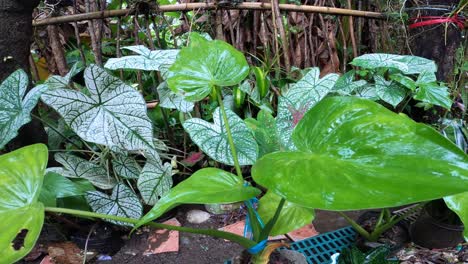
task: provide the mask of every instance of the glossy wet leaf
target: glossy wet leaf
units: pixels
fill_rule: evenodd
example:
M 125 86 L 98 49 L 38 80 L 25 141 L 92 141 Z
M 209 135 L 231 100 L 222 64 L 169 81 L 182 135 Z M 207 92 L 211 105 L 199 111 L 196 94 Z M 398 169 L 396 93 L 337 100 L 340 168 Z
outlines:
M 56 207 L 56 198 L 63 198 L 67 197 L 84 195 L 88 191 L 93 191 L 92 184 L 91 186 L 87 185 L 77 184 L 65 177 L 59 174 L 52 172 L 48 172 L 44 177 L 44 181 L 40 193 L 39 199 L 45 206 Z
M 56 89 L 69 88 L 73 77 L 77 74 L 83 69 L 81 63 L 75 63 L 70 70 L 65 76 L 54 75 L 48 78 L 46 82 L 45 83 L 49 88 L 50 89 Z
M 105 167 L 99 165 L 78 157 L 70 154 L 62 153 L 58 153 L 54 155 L 56 161 L 63 165 L 63 170 L 51 170 L 62 175 L 63 176 L 71 178 L 80 178 L 89 180 L 93 185 L 99 188 L 104 189 L 112 189 L 117 183 L 114 178 L 110 177 Z
M 364 80 L 359 80 L 355 81 L 355 71 L 351 70 L 340 76 L 336 82 L 333 90 L 340 94 L 344 95 L 348 95 L 352 94 L 355 90 L 362 87 L 368 83 Z
M 465 193 L 462 193 L 446 197 L 444 197 L 445 202 L 449 208 L 457 214 L 462 221 L 464 225 L 464 235 L 465 241 L 467 241 L 468 243 L 468 192 L 463 192 Z
M 198 118 L 193 118 L 186 121 L 183 124 L 184 129 L 190 136 L 193 142 L 197 144 L 210 158 L 227 165 L 234 165 L 233 158 L 220 108 L 219 107 L 214 110 L 213 117 L 214 123 L 210 123 Z M 236 149 L 240 165 L 251 165 L 257 160 L 258 148 L 257 144 L 251 132 L 242 119 L 238 117 L 235 113 L 228 109 L 226 111 L 231 132 Z
M 252 176 L 256 182 L 292 202 L 306 207 L 330 210 L 354 210 L 372 208 L 392 207 L 422 201 L 430 200 L 468 191 L 468 158 L 466 154 L 432 128 L 415 122 L 403 115 L 396 114 L 378 104 L 371 101 L 352 97 L 332 97 L 322 101 L 307 113 L 297 127 L 292 137 L 299 151 L 271 153 L 261 158 L 252 169 Z
M 48 157 L 47 147 L 41 144 L 37 144 L 22 148 L 18 150 L 0 156 L 0 228 L 1 232 L 0 239 L 0 254 L 2 263 L 14 263 L 27 255 L 34 246 L 38 238 L 41 231 L 44 219 L 44 208 L 42 203 L 38 202 L 39 193 L 41 188 Z M 18 239 L 14 239 L 19 235 Z
M 47 88 L 46 86 L 42 85 L 35 87 L 26 94 L 29 83 L 27 74 L 22 70 L 17 70 L 4 80 L 0 85 L 0 150 L 10 141 L 17 136 L 19 128 L 31 121 L 30 113 L 37 103 L 40 96 Z
M 164 108 L 175 109 L 176 109 L 182 112 L 187 113 L 193 111 L 194 106 L 193 102 L 186 101 L 182 95 L 178 94 L 173 91 L 168 87 L 166 82 L 164 82 L 159 85 L 157 89 L 158 91 L 160 103 L 159 105 Z
M 407 90 L 396 82 L 392 81 L 388 81 L 383 77 L 379 75 L 374 76 L 376 93 L 379 97 L 383 101 L 388 103 L 394 107 L 396 107 L 405 97 L 407 93 Z
M 182 49 L 179 54 L 176 61 L 169 69 L 169 77 L 167 81 L 170 89 L 177 91 L 184 95 L 186 100 L 191 101 L 199 101 L 208 96 L 214 87 L 232 86 L 238 84 L 247 77 L 249 71 L 249 67 L 243 54 L 225 42 L 218 40 L 211 41 L 207 40 L 198 34 L 192 32 L 189 46 Z
M 168 69 L 175 61 L 178 54 L 180 50 L 175 49 L 163 50 L 151 50 L 142 45 L 132 46 L 124 47 L 121 49 L 126 49 L 132 51 L 139 55 L 134 55 L 124 56 L 120 58 L 112 58 L 107 61 L 104 67 L 111 70 L 124 69 L 134 70 L 155 71 L 161 71 L 164 77 L 166 74 Z
M 94 212 L 104 214 L 136 219 L 139 219 L 142 215 L 143 208 L 139 200 L 139 199 L 133 191 L 123 183 L 119 183 L 113 188 L 111 197 L 106 194 L 98 191 L 87 192 L 86 197 L 87 200 Z M 110 220 L 106 220 L 112 223 L 120 225 L 128 225 L 130 224 L 118 221 Z
M 194 173 L 194 174 L 171 189 L 169 193 L 160 199 L 150 212 L 143 217 L 136 226 L 137 227 L 152 220 L 156 219 L 169 210 L 178 205 L 185 204 L 204 204 L 231 203 L 244 201 L 260 194 L 262 192 L 256 188 L 248 186 L 244 186 L 244 181 L 235 175 L 217 168 L 205 168 Z
M 313 221 L 315 214 L 313 209 L 302 207 L 290 202 L 286 201 L 280 213 L 280 215 L 276 223 L 271 231 L 269 235 L 273 236 L 285 234 L 309 224 Z M 279 203 L 281 199 L 281 197 L 271 192 L 267 192 L 259 201 L 258 212 L 263 222 L 266 223 L 271 219 L 272 219 L 277 209 Z
M 171 188 L 173 183 L 172 178 L 172 166 L 168 163 L 162 164 L 161 160 L 148 159 L 139 177 L 137 185 L 142 197 L 146 204 L 150 205 L 154 205 L 158 201 L 160 197 L 164 196 Z
M 422 85 L 418 88 L 414 97 L 416 99 L 428 103 L 435 105 L 441 106 L 447 109 L 451 109 L 452 103 L 452 99 L 450 98 L 450 94 L 447 87 L 443 86 L 439 86 L 436 82 L 435 83 Z
M 41 97 L 44 102 L 56 110 L 64 119 L 67 124 L 72 128 L 74 132 L 84 140 L 110 147 L 122 148 L 128 150 L 132 150 L 145 149 L 153 146 L 152 140 L 153 136 L 151 122 L 146 113 L 146 104 L 139 92 L 133 88 L 107 73 L 104 69 L 91 65 L 85 71 L 84 75 L 88 93 L 86 94 L 75 90 L 67 89 L 56 89 L 45 92 Z
M 437 72 L 437 67 L 434 61 L 420 57 L 415 56 L 387 54 L 379 53 L 374 54 L 367 54 L 357 57 L 350 63 L 355 66 L 369 69 L 384 68 L 390 68 L 397 69 L 401 71 L 405 74 L 416 74 L 426 72 Z
M 123 178 L 130 179 L 138 179 L 139 175 L 140 175 L 141 169 L 134 157 L 122 154 L 116 154 L 115 158 L 112 160 L 113 170 L 117 175 Z
M 259 150 L 259 158 L 266 154 L 280 150 L 279 138 L 276 132 L 276 121 L 274 117 L 270 113 L 265 110 L 261 110 L 257 115 L 257 119 L 249 118 L 245 120 L 246 125 L 252 130 L 255 139 L 258 144 Z
M 297 124 L 308 110 L 325 97 L 328 93 L 332 91 L 339 76 L 336 74 L 329 74 L 320 79 L 320 72 L 319 68 L 312 68 L 304 77 L 295 84 L 281 97 L 279 99 L 277 119 L 277 133 L 280 137 L 280 142 L 283 149 L 295 149 L 294 145 L 291 139 L 292 132 Z

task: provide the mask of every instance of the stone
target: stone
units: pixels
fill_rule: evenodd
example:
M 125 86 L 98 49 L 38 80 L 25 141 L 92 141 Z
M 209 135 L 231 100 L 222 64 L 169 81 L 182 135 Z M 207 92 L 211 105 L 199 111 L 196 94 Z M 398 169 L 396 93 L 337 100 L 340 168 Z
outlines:
M 187 214 L 187 221 L 193 224 L 200 224 L 206 222 L 211 216 L 210 214 L 204 211 L 200 210 L 190 210 Z

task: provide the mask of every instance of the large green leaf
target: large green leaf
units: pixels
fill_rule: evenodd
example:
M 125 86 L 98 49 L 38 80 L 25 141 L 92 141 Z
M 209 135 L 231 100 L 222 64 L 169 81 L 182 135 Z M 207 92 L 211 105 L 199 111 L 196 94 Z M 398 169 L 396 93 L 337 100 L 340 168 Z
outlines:
M 257 119 L 249 118 L 245 120 L 245 122 L 249 128 L 253 131 L 255 140 L 257 141 L 259 148 L 259 157 L 272 152 L 278 151 L 280 148 L 278 136 L 276 132 L 276 121 L 274 117 L 270 113 L 265 110 L 261 110 L 257 115 Z
M 61 198 L 84 195 L 88 191 L 92 191 L 93 189 L 89 185 L 77 184 L 65 177 L 57 173 L 52 172 L 48 172 L 44 177 L 43 185 L 40 192 L 39 201 L 43 203 L 46 206 L 56 206 L 56 199 Z
M 283 149 L 293 149 L 295 148 L 291 138 L 292 133 L 297 123 L 301 120 L 305 113 L 326 96 L 329 92 L 333 91 L 335 84 L 339 77 L 337 74 L 329 74 L 320 79 L 320 72 L 319 68 L 312 68 L 306 75 L 289 89 L 284 96 L 279 98 L 277 121 L 277 133 L 280 137 L 280 142 Z
M 403 115 L 396 114 L 376 103 L 363 99 L 351 97 L 332 97 L 322 101 L 307 113 L 297 127 L 293 135 L 293 139 L 299 151 L 289 152 L 279 152 L 266 155 L 257 162 L 251 171 L 255 181 L 289 201 L 305 207 L 333 210 L 347 210 L 390 207 L 439 198 L 468 191 L 468 158 L 466 154 L 432 128 L 415 122 Z
M 124 69 L 140 70 L 151 71 L 161 71 L 165 75 L 168 69 L 175 61 L 179 50 L 172 49 L 168 50 L 150 50 L 141 44 L 137 46 L 133 46 L 123 47 L 123 48 L 134 52 L 139 55 L 124 56 L 120 58 L 112 58 L 107 61 L 104 67 L 111 70 Z
M 407 93 L 407 90 L 396 82 L 392 81 L 386 81 L 385 78 L 379 75 L 376 75 L 375 77 L 374 75 L 376 93 L 379 97 L 383 101 L 388 103 L 395 107 L 404 99 Z
M 134 192 L 128 187 L 122 183 L 118 183 L 113 189 L 111 197 L 104 193 L 97 191 L 87 192 L 86 197 L 87 200 L 94 212 L 104 214 L 136 219 L 139 219 L 142 215 L 143 208 L 138 198 Z M 112 220 L 107 221 L 120 225 L 129 225 L 128 223 Z
M 85 78 L 88 94 L 69 89 L 56 89 L 45 92 L 41 97 L 44 102 L 52 107 L 63 117 L 65 121 L 83 140 L 112 147 L 116 147 L 130 150 L 145 149 L 153 146 L 152 140 L 153 136 L 151 122 L 146 113 L 146 104 L 141 95 L 133 88 L 107 73 L 104 69 L 91 65 L 85 71 Z
M 183 96 L 173 91 L 167 86 L 167 82 L 162 82 L 157 88 L 159 96 L 160 103 L 159 105 L 164 108 L 175 109 L 185 113 L 190 112 L 192 111 L 194 107 L 194 103 L 192 102 L 186 101 Z
M 2 263 L 14 263 L 24 257 L 33 247 L 41 231 L 44 219 L 44 209 L 42 203 L 38 202 L 39 193 L 41 188 L 47 162 L 48 154 L 46 146 L 41 144 L 37 144 L 22 148 L 7 154 L 0 156 L 0 228 L 1 232 L 0 239 L 0 254 Z
M 436 83 L 432 83 L 428 84 L 424 84 L 419 87 L 416 92 L 414 96 L 415 99 L 428 103 L 435 105 L 441 106 L 447 109 L 451 109 L 452 102 L 448 88 L 444 86 L 440 86 Z
M 248 186 L 244 186 L 244 181 L 235 175 L 225 171 L 215 168 L 206 168 L 198 171 L 188 178 L 171 189 L 169 193 L 160 199 L 148 214 L 143 217 L 136 226 L 137 227 L 159 217 L 169 210 L 180 204 L 202 204 L 231 203 L 244 201 L 260 194 L 262 192 L 256 188 Z
M 93 185 L 99 188 L 104 189 L 112 189 L 117 183 L 115 179 L 109 176 L 107 169 L 104 167 L 83 159 L 70 154 L 60 153 L 55 153 L 55 160 L 63 165 L 63 169 L 51 169 L 49 170 L 70 178 L 80 178 L 89 180 Z
M 351 63 L 352 65 L 368 69 L 383 68 L 390 68 L 397 69 L 401 71 L 406 74 L 416 74 L 426 72 L 437 72 L 437 67 L 434 61 L 420 57 L 415 56 L 403 55 L 384 54 L 380 53 L 376 53 L 374 54 L 366 54 L 358 57 L 354 59 Z
M 165 195 L 171 188 L 173 183 L 172 178 L 172 166 L 168 163 L 162 164 L 161 160 L 157 159 L 150 158 L 145 165 L 139 177 L 137 185 L 142 197 L 146 204 L 153 205 L 157 202 L 159 198 Z
M 169 69 L 169 77 L 167 81 L 170 88 L 174 91 L 180 91 L 188 101 L 199 101 L 208 96 L 214 87 L 232 86 L 237 84 L 247 77 L 249 71 L 249 67 L 243 54 L 225 42 L 217 40 L 209 41 L 198 34 L 192 32 L 190 40 L 190 46 L 183 48 L 178 56 L 176 61 Z
M 458 215 L 464 224 L 464 237 L 467 242 L 468 242 L 468 192 L 463 192 L 465 193 L 462 193 L 446 197 L 444 197 L 444 199 L 448 207 Z
M 34 88 L 25 96 L 26 91 L 29 84 L 28 75 L 22 70 L 17 70 L 0 84 L 0 150 L 11 140 L 17 136 L 17 132 L 20 128 L 31 120 L 30 113 L 37 103 L 40 96 L 47 88 L 47 86 L 41 85 Z
M 183 127 L 189 134 L 191 138 L 203 151 L 205 153 L 213 159 L 224 164 L 230 165 L 234 165 L 233 158 L 220 108 L 219 107 L 214 110 L 213 116 L 214 124 L 210 123 L 198 118 L 192 118 L 183 123 Z M 226 108 L 226 112 L 230 129 L 236 149 L 240 165 L 251 165 L 257 160 L 258 150 L 257 144 L 251 132 L 242 119 L 238 117 L 235 113 Z
M 302 207 L 293 203 L 286 201 L 284 204 L 279 217 L 269 235 L 273 236 L 285 234 L 289 232 L 297 229 L 309 224 L 313 221 L 315 214 L 313 209 Z M 259 201 L 258 212 L 262 220 L 266 223 L 273 218 L 281 199 L 281 197 L 271 192 L 267 192 Z

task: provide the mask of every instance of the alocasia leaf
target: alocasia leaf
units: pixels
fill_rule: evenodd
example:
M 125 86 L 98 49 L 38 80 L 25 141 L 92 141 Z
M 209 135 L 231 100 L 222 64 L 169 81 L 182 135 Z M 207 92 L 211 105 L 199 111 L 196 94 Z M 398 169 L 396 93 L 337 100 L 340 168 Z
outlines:
M 48 78 L 45 84 L 51 89 L 68 88 L 71 82 L 71 79 L 82 70 L 82 68 L 81 63 L 75 63 L 67 74 L 63 77 L 58 75 L 54 75 Z
M 17 70 L 4 80 L 0 85 L 0 150 L 11 140 L 16 137 L 18 133 L 17 131 L 24 125 L 31 121 L 30 113 L 37 103 L 40 96 L 48 87 L 44 85 L 40 85 L 34 88 L 25 95 L 29 82 L 27 74 L 22 70 Z
M 416 74 L 426 72 L 437 72 L 437 67 L 434 61 L 420 57 L 415 56 L 386 54 L 380 53 L 373 54 L 367 54 L 357 57 L 350 63 L 355 66 L 369 69 L 382 68 L 390 68 L 397 69 L 401 71 L 405 74 Z
M 233 156 L 232 156 L 227 134 L 221 112 L 219 107 L 214 110 L 213 116 L 214 124 L 210 123 L 198 118 L 192 118 L 183 123 L 184 128 L 191 138 L 203 151 L 205 153 L 213 159 L 224 164 L 230 165 L 234 165 Z M 238 117 L 235 113 L 228 109 L 226 111 L 231 132 L 236 149 L 240 165 L 251 165 L 257 160 L 258 150 L 257 144 L 251 132 L 242 119 Z
M 164 108 L 175 109 L 185 113 L 190 112 L 192 111 L 194 107 L 194 103 L 192 102 L 186 101 L 183 96 L 178 94 L 173 91 L 168 87 L 166 82 L 162 82 L 157 88 L 159 96 L 160 103 L 159 105 Z
M 123 178 L 130 179 L 138 179 L 139 175 L 140 175 L 141 169 L 136 160 L 132 157 L 127 155 L 121 154 L 117 154 L 115 158 L 115 159 L 112 160 L 113 170 L 117 175 Z
M 277 133 L 280 137 L 280 142 L 283 149 L 295 149 L 294 145 L 291 139 L 292 132 L 297 124 L 308 110 L 325 97 L 328 93 L 332 91 L 339 76 L 336 74 L 329 74 L 320 79 L 320 72 L 319 68 L 312 68 L 304 77 L 291 87 L 283 96 L 279 98 L 278 113 L 276 118 L 277 128 Z
M 43 185 L 40 192 L 39 201 L 43 203 L 45 206 L 49 206 L 56 207 L 56 198 L 63 198 L 67 197 L 84 195 L 88 191 L 93 191 L 92 185 L 90 186 L 76 184 L 69 179 L 59 174 L 52 172 L 48 172 L 44 177 Z
M 44 206 L 38 200 L 47 163 L 48 155 L 47 146 L 40 144 L 35 144 L 0 156 L 0 228 L 1 232 L 0 239 L 0 254 L 2 263 L 14 263 L 18 261 L 28 254 L 34 246 L 40 234 L 44 219 Z
M 255 140 L 258 144 L 259 148 L 259 158 L 266 154 L 280 150 L 279 140 L 278 136 L 276 132 L 276 121 L 274 117 L 270 113 L 265 110 L 261 110 L 257 115 L 257 119 L 249 118 L 245 120 L 245 122 L 249 128 L 253 131 Z
M 273 236 L 285 234 L 289 232 L 297 229 L 309 224 L 313 221 L 315 214 L 313 209 L 302 207 L 290 202 L 286 201 L 280 213 L 280 215 L 269 235 Z M 267 192 L 259 201 L 258 212 L 263 222 L 267 223 L 274 215 L 281 199 L 281 197 L 271 192 Z
M 413 121 L 404 115 L 399 115 L 372 101 L 353 97 L 331 97 L 322 101 L 307 113 L 294 131 L 293 139 L 299 151 L 271 153 L 261 158 L 252 169 L 252 176 L 257 183 L 289 201 L 305 207 L 329 210 L 357 210 L 361 209 L 391 207 L 444 197 L 468 191 L 468 156 L 456 146 L 430 127 Z
M 158 201 L 160 197 L 164 196 L 171 188 L 173 183 L 172 178 L 172 166 L 168 163 L 162 164 L 161 160 L 155 159 L 150 158 L 145 165 L 139 177 L 137 185 L 142 197 L 146 204 L 150 205 L 154 205 Z
M 388 103 L 395 107 L 404 99 L 407 93 L 407 90 L 396 82 L 392 81 L 386 81 L 385 78 L 379 75 L 376 75 L 375 77 L 374 75 L 376 93 L 379 97 L 383 101 Z
M 124 183 L 119 183 L 113 188 L 112 193 L 110 197 L 106 194 L 98 191 L 87 192 L 86 198 L 93 211 L 97 213 L 129 218 L 138 219 L 142 216 L 143 207 L 135 193 L 128 187 Z M 128 223 L 112 220 L 106 220 L 112 223 L 120 225 L 129 225 Z
M 206 168 L 197 171 L 194 174 L 171 189 L 168 194 L 161 198 L 152 209 L 149 213 L 144 216 L 135 227 L 136 228 L 152 220 L 156 219 L 169 210 L 180 204 L 202 204 L 231 203 L 244 201 L 260 194 L 260 190 L 256 188 L 248 186 L 244 186 L 244 181 L 235 175 L 217 168 Z
M 123 47 L 123 48 L 134 52 L 139 55 L 134 55 L 126 56 L 119 58 L 112 58 L 108 60 L 104 67 L 111 70 L 124 69 L 142 70 L 149 71 L 161 71 L 164 77 L 168 69 L 175 61 L 179 50 L 172 49 L 166 50 L 151 50 L 142 45 L 134 46 Z
M 63 170 L 49 170 L 60 174 L 63 176 L 71 178 L 81 178 L 89 180 L 93 185 L 99 188 L 104 189 L 112 189 L 116 184 L 115 179 L 109 176 L 107 171 L 104 167 L 83 159 L 70 154 L 58 153 L 54 155 L 56 161 L 63 165 Z
M 464 224 L 464 235 L 465 241 L 467 241 L 468 243 L 468 192 L 463 192 L 465 193 L 462 193 L 446 197 L 444 197 L 445 202 L 449 208 L 457 214 L 460 218 Z
M 154 147 L 152 141 L 153 135 L 151 122 L 147 115 L 145 102 L 140 94 L 133 88 L 107 73 L 104 69 L 91 65 L 85 71 L 84 75 L 88 92 L 88 94 L 69 89 L 56 89 L 45 92 L 41 97 L 44 102 L 56 110 L 64 119 L 67 124 L 72 128 L 74 132 L 84 140 L 98 144 L 129 150 L 145 149 Z
M 368 83 L 364 80 L 362 80 L 354 81 L 355 74 L 355 70 L 352 70 L 347 72 L 338 78 L 333 89 L 335 91 L 340 94 L 344 95 L 348 95 L 352 94 L 355 90 L 362 87 Z
M 431 83 L 427 84 L 424 84 L 419 87 L 416 92 L 414 96 L 415 99 L 428 103 L 435 105 L 441 106 L 447 109 L 451 109 L 452 102 L 448 88 L 444 86 L 440 86 L 436 83 Z
M 198 34 L 192 32 L 189 46 L 182 49 L 179 54 L 176 61 L 169 69 L 169 77 L 167 80 L 170 90 L 177 91 L 184 95 L 186 100 L 191 101 L 199 101 L 208 96 L 214 87 L 232 86 L 237 84 L 247 77 L 249 71 L 249 67 L 243 54 L 225 42 L 217 40 L 211 41 L 207 40 Z

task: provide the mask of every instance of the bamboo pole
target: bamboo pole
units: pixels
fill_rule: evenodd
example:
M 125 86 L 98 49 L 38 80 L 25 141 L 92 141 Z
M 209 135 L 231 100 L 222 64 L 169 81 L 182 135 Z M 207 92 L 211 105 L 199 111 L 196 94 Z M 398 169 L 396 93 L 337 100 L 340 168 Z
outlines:
M 350 16 L 363 17 L 374 19 L 385 19 L 386 15 L 382 13 L 329 7 L 305 5 L 285 4 L 279 4 L 279 9 L 282 11 L 291 12 L 314 13 L 319 13 Z M 95 19 L 102 19 L 112 17 L 120 17 L 135 14 L 135 10 L 125 9 L 121 9 L 117 10 L 107 10 L 103 11 L 54 17 L 33 21 L 33 26 L 37 27 L 40 26 L 73 22 Z M 185 4 L 163 5 L 158 7 L 155 11 L 162 13 L 167 12 L 201 10 L 199 9 L 208 10 L 223 9 L 223 7 L 219 7 L 214 3 L 187 3 Z M 254 2 L 244 2 L 232 7 L 228 7 L 225 9 L 254 10 L 270 11 L 272 7 L 270 3 Z

